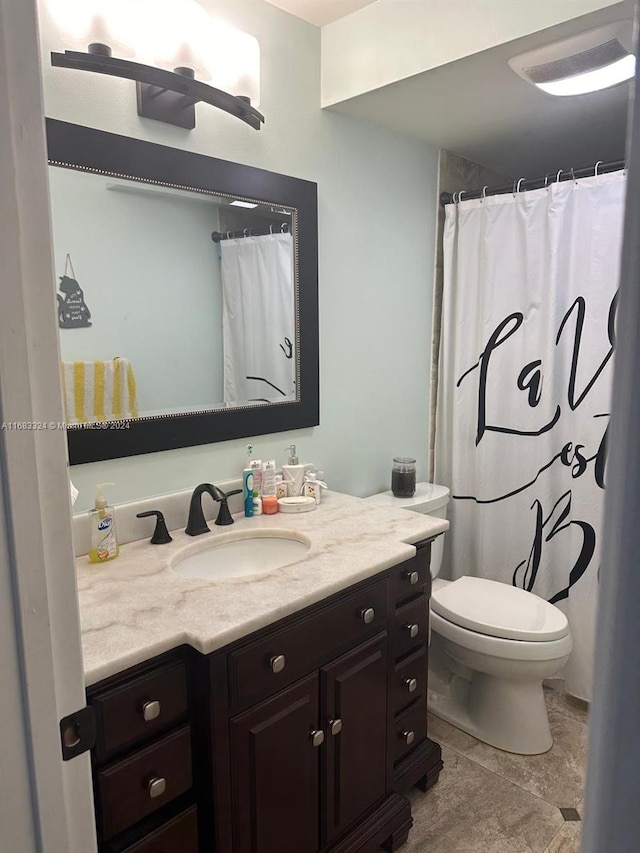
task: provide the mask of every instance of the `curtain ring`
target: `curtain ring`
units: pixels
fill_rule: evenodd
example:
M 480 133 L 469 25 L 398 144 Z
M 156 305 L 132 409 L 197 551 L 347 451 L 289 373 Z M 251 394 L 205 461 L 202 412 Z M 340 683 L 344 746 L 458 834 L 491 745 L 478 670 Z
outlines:
M 561 174 L 562 174 L 563 170 L 559 170 L 557 173 L 556 178 L 556 182 L 559 182 Z
M 548 183 L 549 173 L 545 174 L 545 180 L 544 187 L 547 188 L 548 188 Z
M 484 201 L 486 197 L 486 191 L 488 187 L 488 185 L 485 185 L 482 190 L 481 195 L 481 201 Z
M 594 169 L 594 176 L 597 177 L 598 175 L 598 168 L 603 162 L 604 161 L 600 160 L 596 162 Z
M 227 239 L 231 239 L 232 237 L 232 233 L 234 232 L 228 231 L 226 237 L 227 235 Z
M 269 228 L 269 232 L 272 236 L 273 234 L 273 226 L 274 225 L 270 224 Z
M 573 180 L 577 185 L 577 180 L 575 176 L 573 167 L 571 167 L 570 172 Z
M 246 238 L 249 234 L 249 232 L 247 228 L 243 229 L 243 236 Z
M 288 227 L 286 222 L 283 222 L 281 226 L 281 233 L 286 233 Z
M 457 193 L 454 191 L 452 195 L 452 201 L 455 205 L 457 202 Z
M 467 191 L 459 191 L 458 196 L 458 203 L 460 203 L 462 199 L 462 195 L 467 193 L 465 192 Z
M 526 179 L 523 177 L 518 180 L 516 189 L 516 193 L 519 193 L 520 191 L 520 184 Z

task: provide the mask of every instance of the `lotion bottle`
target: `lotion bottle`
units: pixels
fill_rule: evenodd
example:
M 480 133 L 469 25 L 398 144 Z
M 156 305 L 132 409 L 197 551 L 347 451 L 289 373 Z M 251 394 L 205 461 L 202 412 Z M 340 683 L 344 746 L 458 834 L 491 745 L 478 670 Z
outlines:
M 114 516 L 114 508 L 108 505 L 103 490 L 105 485 L 113 485 L 113 483 L 97 483 L 94 509 L 89 512 L 89 520 L 91 528 L 91 549 L 89 553 L 89 560 L 93 563 L 101 563 L 117 558 L 119 551 Z
M 289 452 L 289 457 L 288 464 L 282 466 L 283 481 L 287 484 L 289 497 L 295 497 L 301 495 L 304 482 L 304 476 L 308 466 L 299 463 L 295 444 L 291 444 L 287 449 Z

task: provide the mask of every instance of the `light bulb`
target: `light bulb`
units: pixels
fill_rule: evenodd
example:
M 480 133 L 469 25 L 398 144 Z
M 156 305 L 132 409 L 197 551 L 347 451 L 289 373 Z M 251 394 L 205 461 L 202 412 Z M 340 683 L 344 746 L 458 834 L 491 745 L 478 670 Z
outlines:
M 51 16 L 59 29 L 66 46 L 86 51 L 90 43 L 98 43 L 108 45 L 115 56 L 128 57 L 133 56 L 133 43 L 134 35 L 131 16 L 131 3 L 126 0 L 48 0 L 48 6 Z

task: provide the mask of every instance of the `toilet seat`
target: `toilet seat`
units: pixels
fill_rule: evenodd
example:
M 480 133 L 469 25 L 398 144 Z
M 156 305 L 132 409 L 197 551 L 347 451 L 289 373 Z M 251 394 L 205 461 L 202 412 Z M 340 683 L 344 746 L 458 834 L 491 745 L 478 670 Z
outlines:
M 431 602 L 431 610 L 450 623 L 478 634 L 509 640 L 536 642 L 548 642 L 561 639 L 569 635 L 569 625 L 566 617 L 559 609 L 533 593 L 495 581 L 473 577 L 463 577 L 450 583 L 434 586 Z

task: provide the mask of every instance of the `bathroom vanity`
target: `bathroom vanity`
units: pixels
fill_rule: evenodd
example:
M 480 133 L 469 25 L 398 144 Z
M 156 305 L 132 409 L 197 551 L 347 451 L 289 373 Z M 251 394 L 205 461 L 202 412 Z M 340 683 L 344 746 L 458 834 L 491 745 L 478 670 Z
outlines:
M 324 508 L 286 523 L 312 542 L 308 555 L 298 563 L 256 577 L 204 583 L 179 577 L 171 568 L 175 555 L 196 547 L 177 534 L 166 552 L 137 542 L 125 547 L 121 565 L 99 567 L 100 578 L 78 559 L 89 703 L 96 713 L 97 739 L 92 755 L 97 825 L 101 851 L 112 853 L 301 853 L 394 850 L 405 841 L 412 824 L 410 805 L 404 794 L 415 785 L 426 791 L 436 781 L 442 765 L 439 746 L 427 738 L 426 696 L 430 541 L 446 528 L 446 521 L 399 511 L 385 512 L 343 495 L 331 495 Z M 173 600 L 173 626 L 181 622 L 182 633 L 173 635 L 168 623 L 166 642 L 174 646 L 123 669 L 122 662 L 160 648 L 158 632 Z M 283 521 L 277 518 L 239 519 L 235 527 L 259 527 L 265 536 L 282 529 Z M 137 611 L 132 621 L 124 613 L 120 624 L 105 622 L 109 608 L 128 607 Z M 145 600 L 135 603 L 136 589 L 146 588 Z M 217 527 L 210 537 L 225 536 Z

